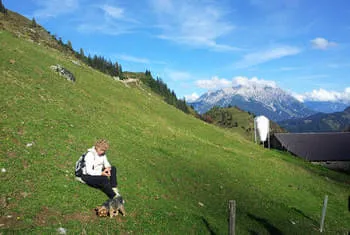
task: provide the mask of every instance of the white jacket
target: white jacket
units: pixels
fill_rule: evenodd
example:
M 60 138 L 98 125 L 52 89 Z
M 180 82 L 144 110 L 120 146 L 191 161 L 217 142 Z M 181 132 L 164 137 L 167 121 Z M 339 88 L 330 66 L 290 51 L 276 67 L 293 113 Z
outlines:
M 96 151 L 94 145 L 92 148 L 88 149 L 88 152 L 85 157 L 85 166 L 83 169 L 83 174 L 97 176 L 101 176 L 102 170 L 102 169 L 106 168 L 111 167 L 111 165 L 107 159 L 106 153 L 105 155 L 99 156 Z

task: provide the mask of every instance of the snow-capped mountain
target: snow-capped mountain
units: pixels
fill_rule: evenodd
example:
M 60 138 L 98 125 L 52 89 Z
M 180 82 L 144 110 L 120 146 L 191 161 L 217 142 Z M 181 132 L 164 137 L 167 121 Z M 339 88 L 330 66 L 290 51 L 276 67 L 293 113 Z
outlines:
M 188 103 L 193 106 L 196 111 L 202 114 L 206 112 L 215 106 L 223 107 L 232 106 L 236 106 L 246 111 L 248 111 L 257 115 L 263 115 L 274 121 L 279 121 L 287 119 L 306 117 L 316 113 L 309 109 L 302 103 L 288 93 L 277 87 L 264 85 L 256 83 L 241 85 L 208 92 L 199 97 L 195 102 Z

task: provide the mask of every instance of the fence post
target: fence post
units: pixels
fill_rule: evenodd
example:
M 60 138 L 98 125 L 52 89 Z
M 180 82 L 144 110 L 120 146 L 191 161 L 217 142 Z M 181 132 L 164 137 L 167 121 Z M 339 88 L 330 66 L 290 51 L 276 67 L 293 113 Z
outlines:
M 322 210 L 322 214 L 320 228 L 320 232 L 323 232 L 324 226 L 324 222 L 326 214 L 327 205 L 328 201 L 328 195 L 326 195 L 324 201 L 323 209 Z
M 235 216 L 236 212 L 236 201 L 234 200 L 230 200 L 229 203 L 229 235 L 234 235 L 235 233 L 235 220 L 236 214 Z

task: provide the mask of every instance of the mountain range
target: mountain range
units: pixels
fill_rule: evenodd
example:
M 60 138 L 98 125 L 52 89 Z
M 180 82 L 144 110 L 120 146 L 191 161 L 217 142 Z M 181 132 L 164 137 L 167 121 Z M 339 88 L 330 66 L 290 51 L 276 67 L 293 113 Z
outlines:
M 350 103 L 345 101 L 305 101 L 304 104 L 309 108 L 317 112 L 326 113 L 342 112 L 344 110 L 348 107 L 350 106 Z
M 322 132 L 345 131 L 350 131 L 350 106 L 341 112 L 337 112 L 328 114 L 329 113 L 318 113 L 305 118 L 286 120 L 277 123 L 290 132 L 296 132 L 300 133 L 307 132 Z
M 291 95 L 280 88 L 276 87 L 259 84 L 247 84 L 245 85 L 241 85 L 228 88 L 224 88 L 216 91 L 210 91 L 199 97 L 196 101 L 189 103 L 198 113 L 204 113 L 215 106 L 223 107 L 236 106 L 246 111 L 248 111 L 256 115 L 263 115 L 274 121 L 279 121 L 289 119 L 306 117 L 316 113 L 316 112 L 310 109 Z
M 249 84 L 240 84 L 240 85 L 207 92 L 202 95 L 196 100 L 192 102 L 188 102 L 197 112 L 201 114 L 206 112 L 215 106 L 222 107 L 227 107 L 236 106 L 255 115 L 263 115 L 274 121 L 278 122 L 291 119 L 305 118 L 320 112 L 325 113 L 330 113 L 342 111 L 349 105 L 342 101 L 336 102 L 311 101 L 301 102 L 288 92 L 276 86 L 256 83 L 251 83 Z

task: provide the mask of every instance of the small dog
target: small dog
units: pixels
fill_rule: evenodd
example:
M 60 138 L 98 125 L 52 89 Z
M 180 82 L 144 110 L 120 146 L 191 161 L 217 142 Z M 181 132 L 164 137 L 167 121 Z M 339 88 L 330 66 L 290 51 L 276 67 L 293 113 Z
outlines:
M 103 203 L 102 206 L 100 206 L 95 209 L 98 216 L 103 217 L 104 217 L 108 216 L 112 218 L 112 217 L 116 216 L 121 212 L 123 216 L 126 216 L 126 214 L 124 206 L 125 201 L 123 200 L 122 196 L 117 196 L 116 198 L 110 199 Z
M 123 199 L 120 195 L 115 198 L 109 200 L 104 204 L 107 208 L 109 216 L 112 217 L 117 216 L 120 211 L 124 217 L 126 214 L 124 206 L 125 201 Z

